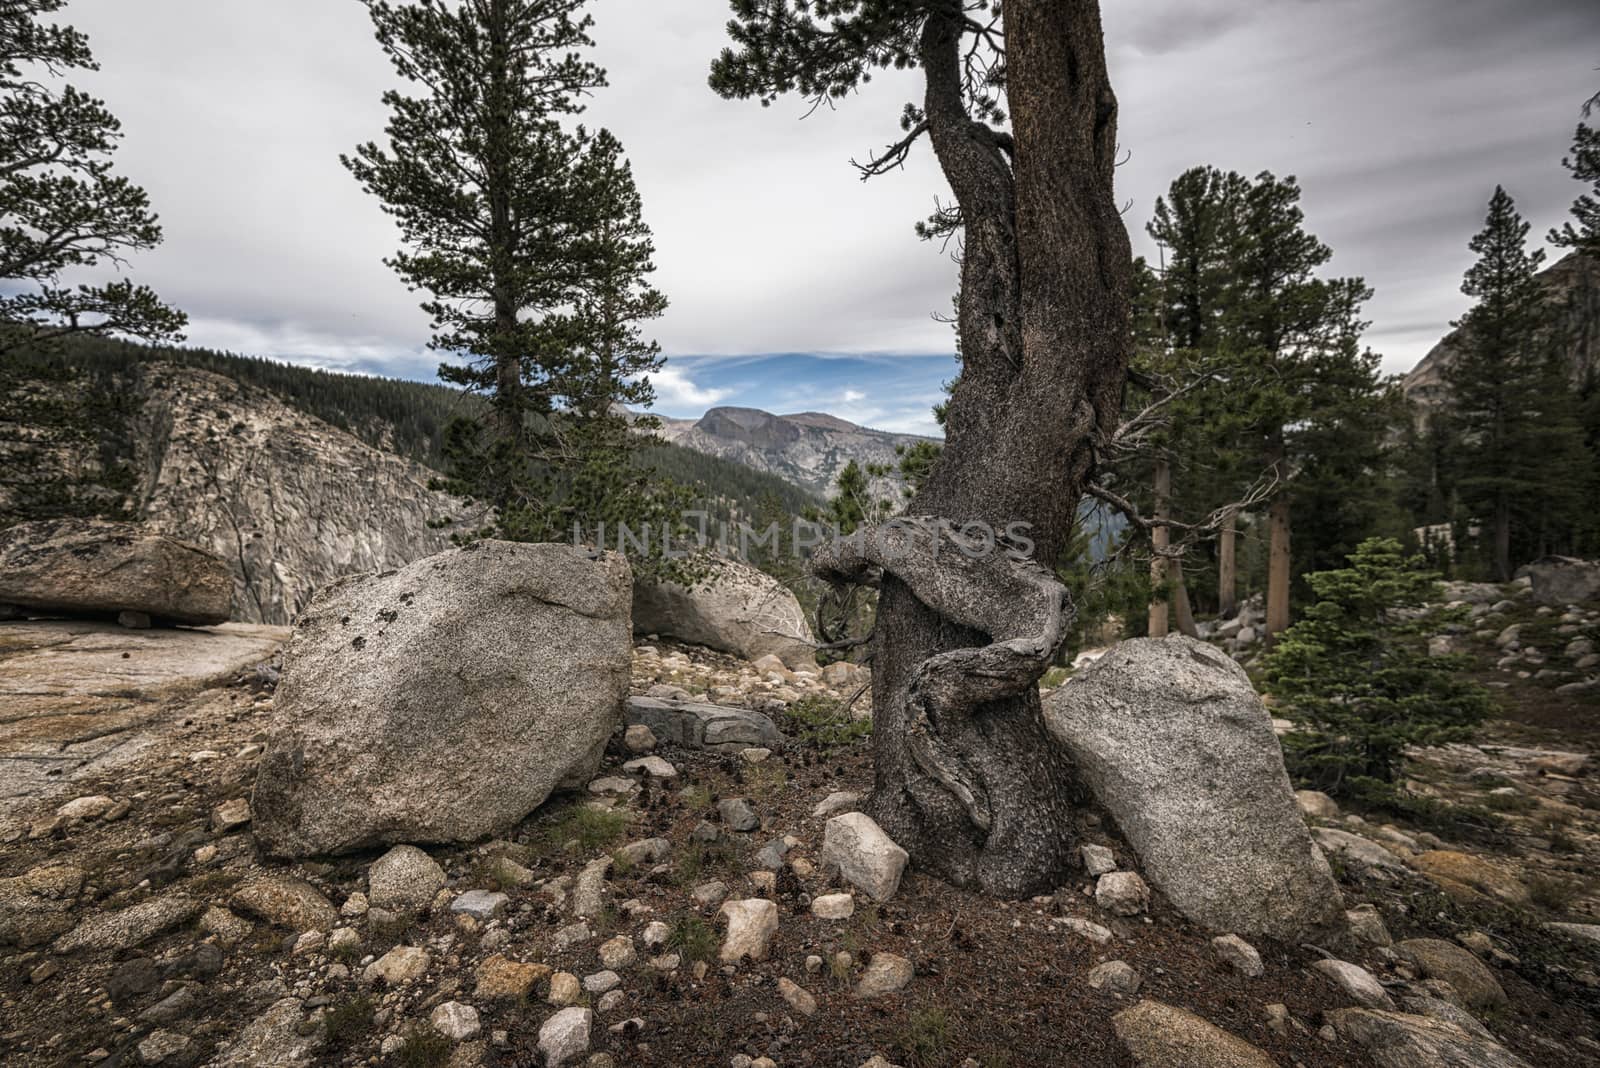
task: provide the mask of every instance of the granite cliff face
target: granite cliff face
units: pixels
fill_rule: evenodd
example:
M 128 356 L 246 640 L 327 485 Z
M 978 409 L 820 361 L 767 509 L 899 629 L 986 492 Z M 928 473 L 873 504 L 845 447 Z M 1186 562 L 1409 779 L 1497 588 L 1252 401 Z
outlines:
M 0 513 L 19 511 L 24 495 L 50 488 L 49 506 L 61 514 L 90 514 L 130 520 L 216 552 L 227 560 L 235 578 L 235 620 L 279 624 L 292 620 L 319 586 L 343 574 L 395 568 L 449 546 L 448 533 L 429 524 L 458 514 L 459 502 L 427 487 L 433 472 L 403 457 L 372 448 L 351 435 L 285 404 L 271 393 L 198 369 L 154 362 L 108 379 L 83 377 L 27 383 L 26 403 L 9 403 L 0 417 L 0 464 L 21 475 L 0 484 Z
M 698 420 L 662 420 L 661 436 L 670 442 L 777 475 L 822 495 L 832 491 L 838 475 L 852 459 L 863 465 L 895 465 L 899 460 L 895 449 L 931 439 L 864 428 L 823 413 L 804 413 L 781 416 L 750 408 L 722 407 L 710 409 Z
M 1573 384 L 1579 384 L 1600 372 L 1600 259 L 1573 251 L 1539 274 L 1550 302 L 1551 322 L 1561 336 Z M 1402 390 L 1425 414 L 1447 403 L 1449 392 L 1444 376 L 1446 369 L 1456 357 L 1463 343 L 1462 332 L 1458 329 L 1445 336 L 1402 381 Z

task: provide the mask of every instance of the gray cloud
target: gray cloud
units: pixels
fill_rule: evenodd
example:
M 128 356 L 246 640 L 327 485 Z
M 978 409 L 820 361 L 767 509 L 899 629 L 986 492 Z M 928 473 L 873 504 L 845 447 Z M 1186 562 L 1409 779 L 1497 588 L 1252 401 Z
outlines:
M 1588 2 L 1472 0 L 1122 0 L 1105 5 L 1108 44 L 1122 107 L 1121 141 L 1131 157 L 1118 176 L 1138 246 L 1151 201 L 1182 168 L 1199 163 L 1299 175 L 1310 226 L 1336 249 L 1336 270 L 1365 276 L 1379 291 L 1368 312 L 1392 370 L 1410 366 L 1464 308 L 1456 289 L 1488 192 L 1504 182 L 1542 234 L 1578 191 L 1558 166 L 1582 99 L 1600 87 L 1600 6 Z M 167 226 L 167 245 L 136 263 L 137 274 L 194 316 L 194 342 L 376 370 L 427 374 L 426 317 L 381 261 L 396 242 L 392 224 L 339 167 L 337 154 L 382 133 L 380 95 L 392 77 L 354 0 L 276 0 L 271 5 L 192 0 L 74 0 L 65 15 L 90 34 L 105 70 L 82 81 L 105 97 L 127 126 L 121 169 L 147 187 Z M 781 101 L 773 108 L 717 99 L 704 85 L 708 61 L 722 47 L 726 8 L 715 0 L 595 0 L 599 57 L 612 76 L 584 121 L 611 126 L 629 149 L 658 241 L 659 283 L 674 303 L 656 333 L 670 354 L 787 351 L 946 352 L 950 330 L 931 316 L 947 310 L 955 268 L 937 248 L 917 242 L 909 229 L 945 187 L 926 151 L 903 171 L 862 186 L 847 162 L 894 137 L 899 106 L 917 91 L 911 75 L 880 77 L 867 92 L 802 121 L 803 101 Z

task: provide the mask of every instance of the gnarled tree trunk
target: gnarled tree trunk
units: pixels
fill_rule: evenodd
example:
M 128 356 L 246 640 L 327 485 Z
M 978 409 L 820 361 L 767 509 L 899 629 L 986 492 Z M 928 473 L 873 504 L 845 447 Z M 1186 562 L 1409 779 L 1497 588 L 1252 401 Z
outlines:
M 1030 561 L 1016 561 L 999 551 L 974 561 L 957 535 L 930 542 L 884 526 L 819 553 L 814 566 L 830 580 L 881 582 L 874 655 L 874 739 L 876 782 L 869 810 L 921 867 L 955 883 L 1006 896 L 1032 895 L 1058 886 L 1072 863 L 1071 815 L 1081 793 L 1069 760 L 1045 731 L 1037 685 L 1063 635 L 1070 607 L 1050 568 L 1063 550 L 1098 444 L 1115 427 L 1129 352 L 1130 245 L 1113 194 L 1116 102 L 1108 80 L 1097 0 L 1006 0 L 1004 19 L 1011 139 L 971 120 L 961 104 L 960 4 L 933 5 L 919 43 L 927 80 L 925 111 L 935 151 L 960 205 L 964 236 L 958 327 L 963 355 L 962 376 L 949 405 L 944 454 L 910 508 L 932 525 L 978 523 L 998 532 L 1022 522 L 1035 546 Z

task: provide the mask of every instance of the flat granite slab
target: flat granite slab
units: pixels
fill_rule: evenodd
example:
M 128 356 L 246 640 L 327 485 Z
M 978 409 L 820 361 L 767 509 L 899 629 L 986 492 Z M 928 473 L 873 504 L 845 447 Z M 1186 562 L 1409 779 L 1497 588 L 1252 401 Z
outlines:
M 8 802 L 49 796 L 66 788 L 75 778 L 135 759 L 186 716 L 189 700 L 241 671 L 274 656 L 290 633 L 290 628 L 234 623 L 204 628 L 132 630 L 101 621 L 37 621 L 0 623 L 0 798 Z

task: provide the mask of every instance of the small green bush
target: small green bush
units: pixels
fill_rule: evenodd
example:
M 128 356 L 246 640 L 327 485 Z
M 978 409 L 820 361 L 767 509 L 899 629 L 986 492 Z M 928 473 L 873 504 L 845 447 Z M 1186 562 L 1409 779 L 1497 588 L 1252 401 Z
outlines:
M 1428 617 L 1420 610 L 1438 595 L 1437 575 L 1421 570 L 1421 557 L 1405 558 L 1401 545 L 1393 539 L 1368 539 L 1350 556 L 1347 568 L 1314 573 L 1306 577 L 1318 599 L 1302 621 L 1285 631 L 1264 664 L 1267 688 L 1302 729 L 1284 737 L 1285 760 L 1299 784 L 1345 798 L 1394 786 L 1408 746 L 1442 744 L 1466 739 L 1494 707 L 1488 692 L 1464 674 L 1465 658 L 1428 656 L 1421 636 L 1438 626 L 1441 616 Z

